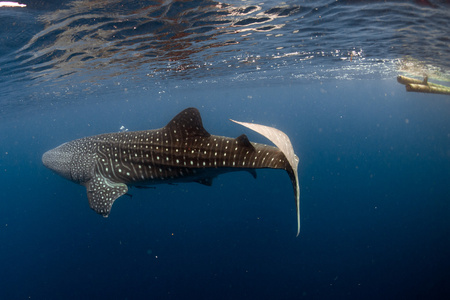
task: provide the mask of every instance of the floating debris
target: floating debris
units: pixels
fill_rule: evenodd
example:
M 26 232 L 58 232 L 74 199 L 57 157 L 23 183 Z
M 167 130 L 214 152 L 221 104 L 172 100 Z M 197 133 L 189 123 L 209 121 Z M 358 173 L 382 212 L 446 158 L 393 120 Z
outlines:
M 411 78 L 404 76 L 398 76 L 397 81 L 402 84 L 406 86 L 406 91 L 411 92 L 432 93 L 439 94 L 443 94 L 450 95 L 450 87 L 449 87 L 428 82 L 428 78 L 426 75 L 422 81 L 418 79 Z

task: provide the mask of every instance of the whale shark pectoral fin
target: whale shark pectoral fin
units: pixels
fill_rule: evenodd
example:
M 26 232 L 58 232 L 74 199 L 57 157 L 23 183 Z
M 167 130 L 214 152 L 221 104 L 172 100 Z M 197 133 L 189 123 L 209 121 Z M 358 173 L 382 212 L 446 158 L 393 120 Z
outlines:
M 96 212 L 106 217 L 109 215 L 112 206 L 115 200 L 119 197 L 127 193 L 128 189 L 127 185 L 123 183 L 116 183 L 104 177 L 100 174 L 96 174 L 92 179 L 85 184 L 90 207 Z

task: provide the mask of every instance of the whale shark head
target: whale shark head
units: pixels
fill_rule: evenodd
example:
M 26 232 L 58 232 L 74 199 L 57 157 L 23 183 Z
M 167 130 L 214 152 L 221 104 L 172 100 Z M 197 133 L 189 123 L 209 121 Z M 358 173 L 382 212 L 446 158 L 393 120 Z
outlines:
M 74 154 L 70 151 L 67 151 L 67 142 L 58 147 L 48 151 L 43 154 L 42 159 L 44 166 L 50 169 L 59 175 L 71 181 L 71 167 L 70 169 L 72 159 Z
M 95 155 L 84 144 L 81 148 L 79 140 L 69 142 L 65 143 L 55 148 L 44 153 L 42 157 L 42 161 L 45 166 L 64 178 L 82 184 L 90 180 L 92 176 Z

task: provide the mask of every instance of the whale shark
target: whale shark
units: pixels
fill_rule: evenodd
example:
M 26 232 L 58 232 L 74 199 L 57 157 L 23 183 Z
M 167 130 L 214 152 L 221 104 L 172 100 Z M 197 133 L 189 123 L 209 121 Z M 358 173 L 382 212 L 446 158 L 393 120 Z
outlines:
M 276 146 L 250 142 L 245 133 L 235 138 L 212 135 L 204 129 L 200 113 L 196 108 L 188 108 L 178 113 L 164 128 L 141 131 L 129 131 L 96 135 L 67 142 L 43 154 L 42 161 L 45 166 L 62 177 L 86 187 L 90 208 L 107 218 L 110 213 L 114 201 L 123 195 L 127 194 L 129 186 L 143 187 L 166 183 L 195 182 L 211 186 L 214 178 L 221 174 L 236 171 L 248 171 L 256 178 L 256 170 L 261 168 L 282 169 L 287 171 L 293 186 L 297 213 L 297 237 L 300 231 L 300 192 L 298 176 L 298 168 L 299 158 L 295 154 L 289 137 L 280 130 L 268 126 L 230 120 L 264 136 Z

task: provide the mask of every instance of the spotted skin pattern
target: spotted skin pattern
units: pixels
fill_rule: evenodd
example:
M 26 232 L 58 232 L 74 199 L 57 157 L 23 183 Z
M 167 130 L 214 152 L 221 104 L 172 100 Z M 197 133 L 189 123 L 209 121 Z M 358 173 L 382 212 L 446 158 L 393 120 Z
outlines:
M 63 177 L 86 187 L 90 206 L 94 211 L 107 217 L 115 200 L 122 195 L 126 194 L 130 185 L 142 186 L 165 183 L 188 182 L 197 182 L 211 186 L 213 178 L 223 173 L 242 170 L 250 171 L 256 178 L 255 168 L 264 168 L 283 169 L 287 171 L 293 181 L 293 170 L 282 151 L 275 147 L 263 144 L 251 143 L 244 134 L 237 138 L 233 138 L 211 135 L 203 127 L 200 114 L 196 108 L 188 108 L 179 113 L 163 128 L 152 130 L 103 134 L 71 141 L 44 153 L 42 158 L 44 165 Z

